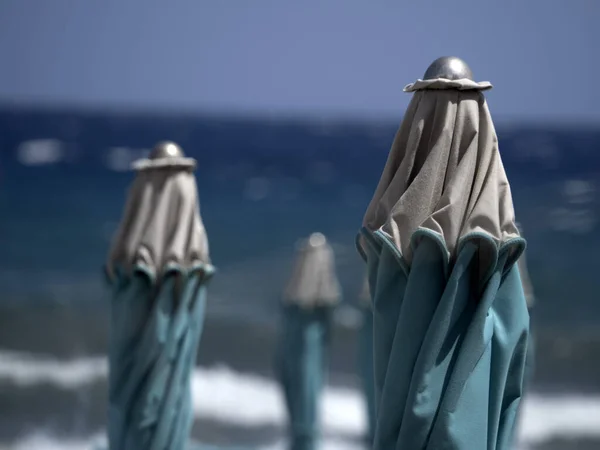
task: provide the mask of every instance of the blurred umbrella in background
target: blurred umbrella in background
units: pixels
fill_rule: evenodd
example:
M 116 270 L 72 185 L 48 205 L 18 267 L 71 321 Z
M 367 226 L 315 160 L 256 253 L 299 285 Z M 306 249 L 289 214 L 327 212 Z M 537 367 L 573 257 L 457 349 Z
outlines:
M 422 79 L 405 87 L 405 91 L 414 93 L 394 141 L 378 186 L 366 213 L 357 245 L 367 264 L 374 311 L 374 367 L 376 384 L 377 422 L 373 449 L 512 449 L 514 429 L 522 392 L 529 324 L 529 319 L 521 281 L 516 263 L 526 244 L 516 228 L 510 187 L 500 157 L 495 129 L 482 91 L 492 87 L 488 82 L 475 83 L 469 67 L 459 58 L 445 57 L 434 61 Z
M 111 248 L 106 270 L 112 288 L 109 354 L 109 411 L 108 432 L 110 449 L 180 450 L 186 448 L 193 418 L 192 414 L 190 378 L 195 362 L 204 317 L 206 284 L 215 270 L 210 263 L 207 238 L 200 214 L 196 182 L 193 172 L 196 161 L 186 157 L 176 143 L 159 143 L 148 158 L 134 163 L 137 174 L 129 193 L 122 221 Z
M 359 332 L 359 353 L 358 357 L 359 369 L 362 385 L 366 409 L 367 421 L 367 438 L 369 443 L 372 443 L 375 429 L 376 418 L 375 405 L 375 383 L 373 369 L 373 317 L 371 297 L 369 290 L 368 279 L 365 278 L 359 297 L 359 307 L 362 317 L 362 323 Z
M 341 298 L 341 291 L 336 272 L 333 250 L 322 233 L 313 233 L 308 239 L 300 243 L 296 263 L 290 280 L 283 294 L 283 319 L 277 359 L 277 372 L 282 387 L 290 423 L 290 449 L 295 450 L 316 450 L 319 436 L 319 400 L 325 378 L 332 325 L 332 313 Z

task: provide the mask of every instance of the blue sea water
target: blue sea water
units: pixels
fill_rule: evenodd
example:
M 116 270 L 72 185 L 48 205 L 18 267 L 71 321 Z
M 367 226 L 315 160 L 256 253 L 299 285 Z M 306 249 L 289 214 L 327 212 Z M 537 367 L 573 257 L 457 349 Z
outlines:
M 224 117 L 65 110 L 0 108 L 0 398 L 0 442 L 26 435 L 22 448 L 68 448 L 59 438 L 55 447 L 29 430 L 41 428 L 77 440 L 102 431 L 105 378 L 96 374 L 106 341 L 106 296 L 100 271 L 134 174 L 129 169 L 131 161 L 144 156 L 159 139 L 177 141 L 188 155 L 198 160 L 197 178 L 203 219 L 209 236 L 212 260 L 219 270 L 209 289 L 209 319 L 198 361 L 204 367 L 222 362 L 239 370 L 268 376 L 279 294 L 289 275 L 296 240 L 316 230 L 325 233 L 333 244 L 346 305 L 355 305 L 365 271 L 354 247 L 355 236 L 382 169 L 401 118 L 379 121 Z M 589 413 L 598 403 L 577 400 L 568 418 L 563 413 L 574 402 L 558 399 L 550 409 L 545 396 L 550 391 L 566 396 L 600 391 L 600 366 L 596 361 L 600 343 L 600 264 L 600 127 L 497 123 L 501 154 L 511 184 L 517 215 L 528 241 L 528 263 L 537 301 L 533 316 L 540 341 L 536 363 L 539 386 L 544 385 L 543 395 L 533 400 L 526 434 L 532 443 L 549 439 L 550 445 L 531 448 L 595 448 L 599 441 L 561 446 L 553 440 L 552 429 L 562 429 L 576 437 L 597 426 Z M 195 433 L 225 443 L 229 434 L 249 440 L 248 426 L 233 403 L 224 414 L 218 402 L 201 397 Z M 338 336 L 331 368 L 343 387 L 353 368 L 353 336 L 343 330 Z M 247 375 L 233 381 L 227 373 L 206 380 L 210 370 L 203 368 L 197 382 L 209 393 L 226 383 L 231 392 L 248 381 Z M 250 411 L 275 389 L 264 380 L 256 382 L 246 395 Z M 218 414 L 241 421 L 246 434 L 228 428 L 225 432 L 213 423 Z M 252 418 L 269 415 L 268 426 L 282 421 L 275 398 L 265 411 L 256 410 Z M 342 418 L 350 397 L 339 394 L 330 406 Z M 355 429 L 358 416 L 350 414 L 331 429 Z M 338 319 L 352 328 L 352 313 Z M 2 353 L 14 350 L 21 352 L 19 358 Z M 27 352 L 36 352 L 33 362 L 26 358 Z M 567 418 L 573 423 L 552 422 Z
M 363 269 L 353 248 L 354 237 L 377 182 L 400 119 L 387 122 L 365 121 L 238 118 L 23 109 L 0 109 L 0 292 L 4 293 L 0 301 L 20 304 L 48 300 L 66 302 L 98 302 L 102 298 L 96 281 L 111 235 L 117 225 L 132 173 L 126 170 L 131 161 L 141 156 L 159 140 L 168 139 L 178 142 L 188 155 L 198 159 L 197 175 L 203 219 L 208 230 L 213 261 L 225 273 L 230 269 L 238 273 L 252 271 L 255 284 L 283 284 L 266 271 L 277 260 L 291 259 L 295 240 L 315 230 L 323 231 L 337 245 L 340 272 L 347 299 L 353 301 L 358 291 L 357 274 Z M 528 241 L 528 263 L 539 303 L 538 320 L 556 325 L 592 326 L 600 324 L 598 257 L 600 253 L 600 151 L 600 127 L 497 125 L 502 156 L 511 184 L 518 217 Z M 228 299 L 255 306 L 258 313 L 274 308 L 274 302 L 233 292 L 229 281 Z

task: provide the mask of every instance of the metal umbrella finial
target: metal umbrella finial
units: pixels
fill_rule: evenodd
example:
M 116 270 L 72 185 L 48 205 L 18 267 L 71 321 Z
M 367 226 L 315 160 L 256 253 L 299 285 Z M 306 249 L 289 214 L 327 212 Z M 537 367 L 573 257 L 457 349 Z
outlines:
M 466 79 L 473 80 L 473 73 L 465 61 L 457 57 L 449 56 L 441 57 L 432 62 L 430 66 L 427 69 L 423 77 L 423 80 L 428 80 L 441 78 L 451 80 Z
M 155 145 L 149 156 L 149 159 L 174 158 L 182 158 L 185 156 L 183 151 L 180 146 L 173 142 L 169 141 L 162 141 Z
M 326 242 L 326 238 L 322 233 L 318 232 L 313 232 L 310 236 L 308 241 L 310 246 L 314 248 L 314 247 L 318 247 L 325 244 Z

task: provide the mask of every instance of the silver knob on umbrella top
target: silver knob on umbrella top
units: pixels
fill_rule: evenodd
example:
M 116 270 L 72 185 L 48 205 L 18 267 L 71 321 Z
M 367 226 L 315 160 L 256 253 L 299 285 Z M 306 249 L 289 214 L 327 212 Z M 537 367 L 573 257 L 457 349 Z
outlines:
M 441 57 L 432 62 L 430 66 L 427 69 L 423 77 L 424 80 L 428 80 L 440 78 L 451 80 L 466 79 L 473 80 L 473 73 L 467 64 L 461 58 L 450 56 Z
M 182 158 L 185 156 L 183 151 L 180 146 L 173 142 L 169 141 L 162 141 L 155 145 L 152 151 L 150 152 L 149 159 L 174 158 Z

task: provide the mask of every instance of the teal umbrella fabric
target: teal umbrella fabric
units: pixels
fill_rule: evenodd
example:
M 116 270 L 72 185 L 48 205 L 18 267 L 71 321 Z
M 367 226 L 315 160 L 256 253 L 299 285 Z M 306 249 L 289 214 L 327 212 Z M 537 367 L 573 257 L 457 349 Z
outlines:
M 442 448 L 465 449 L 511 449 L 515 422 L 521 396 L 527 349 L 528 317 L 518 270 L 511 262 L 511 246 L 523 245 L 516 241 L 499 249 L 496 261 L 485 278 L 478 281 L 473 275 L 481 237 L 467 238 L 461 246 L 455 263 L 449 266 L 444 243 L 428 231 L 417 232 L 415 236 L 423 238 L 416 249 L 410 268 L 405 264 L 395 248 L 384 236 L 363 230 L 365 256 L 367 260 L 374 305 L 374 365 L 377 406 L 377 419 L 374 449 L 435 449 Z
M 182 450 L 189 447 L 188 440 L 193 420 L 191 376 L 195 363 L 205 314 L 207 285 L 215 271 L 210 262 L 207 236 L 201 219 L 196 183 L 193 173 L 195 160 L 184 158 L 180 149 L 171 143 L 165 143 L 156 150 L 165 157 L 138 160 L 134 165 L 137 173 L 130 190 L 121 222 L 112 243 L 105 269 L 110 290 L 108 441 L 110 450 Z
M 529 274 L 525 251 L 518 261 L 518 265 L 522 280 L 525 297 L 530 317 L 530 337 L 528 343 L 528 350 L 526 376 L 526 384 L 529 386 L 534 374 L 535 366 L 535 338 L 532 312 L 536 301 L 533 286 Z M 521 224 L 517 224 L 520 232 L 523 232 Z
M 277 374 L 281 385 L 289 421 L 290 450 L 313 450 L 317 448 L 320 432 L 318 411 L 320 398 L 326 376 L 331 334 L 332 307 L 322 306 L 310 310 L 294 305 L 285 305 L 282 309 L 282 333 L 279 346 Z
M 376 191 L 367 211 L 357 241 L 358 250 L 366 263 L 373 306 L 375 396 L 377 415 L 373 450 L 407 449 L 512 450 L 514 431 L 523 390 L 529 331 L 529 318 L 517 261 L 526 246 L 515 225 L 510 187 L 502 163 L 492 120 L 482 91 L 492 87 L 488 82 L 436 79 L 417 82 L 405 88 L 413 97 L 395 139 Z
M 319 416 L 319 404 L 327 369 L 332 328 L 332 317 L 334 309 L 342 296 L 336 272 L 333 250 L 321 233 L 313 233 L 307 240 L 300 243 L 297 260 L 291 277 L 283 296 L 281 329 L 276 358 L 276 372 L 281 388 L 289 419 L 289 437 L 291 450 L 312 450 L 317 449 L 320 435 Z
M 137 269 L 131 277 L 120 272 L 112 283 L 111 310 L 111 323 L 109 347 L 109 416 L 108 429 L 110 449 L 185 449 L 193 419 L 191 400 L 191 374 L 195 363 L 205 313 L 207 283 L 214 271 L 213 267 L 207 266 L 185 273 L 178 270 L 168 271 L 157 285 L 146 272 Z

